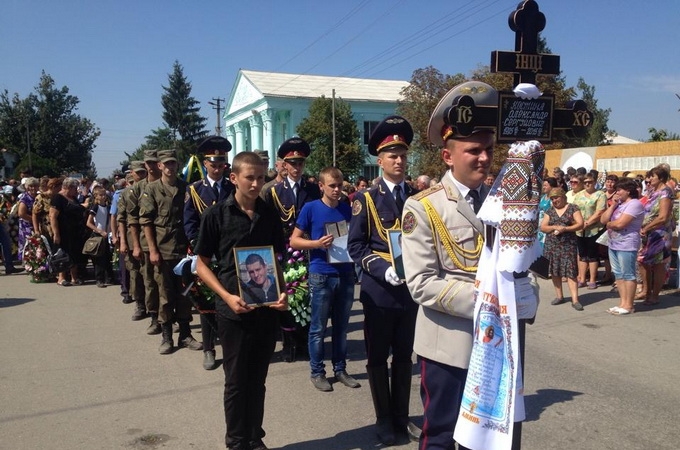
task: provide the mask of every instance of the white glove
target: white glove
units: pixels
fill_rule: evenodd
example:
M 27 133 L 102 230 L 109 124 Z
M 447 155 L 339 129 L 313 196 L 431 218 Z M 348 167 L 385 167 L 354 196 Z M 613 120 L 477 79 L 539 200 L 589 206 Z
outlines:
M 392 268 L 391 266 L 386 269 L 384 277 L 385 281 L 394 286 L 398 286 L 402 284 L 403 284 L 403 280 L 400 280 L 395 271 L 393 267 Z
M 531 275 L 530 276 L 514 280 L 515 297 L 518 319 L 531 319 L 535 317 L 539 303 L 538 286 Z

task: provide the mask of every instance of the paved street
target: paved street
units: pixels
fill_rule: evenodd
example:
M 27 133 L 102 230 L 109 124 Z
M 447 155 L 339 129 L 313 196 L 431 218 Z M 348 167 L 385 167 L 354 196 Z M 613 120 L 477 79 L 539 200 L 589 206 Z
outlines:
M 183 349 L 164 357 L 157 353 L 160 337 L 143 334 L 148 322 L 131 322 L 133 305 L 122 305 L 117 285 L 100 290 L 91 283 L 84 286 L 61 287 L 54 284 L 31 284 L 25 275 L 0 276 L 0 328 L 4 340 L 0 352 L 0 448 L 16 450 L 145 449 L 223 449 L 222 368 L 209 372 L 202 369 L 202 353 Z M 526 358 L 526 399 L 528 415 L 523 434 L 523 450 L 578 448 L 584 450 L 616 449 L 621 450 L 676 449 L 680 442 L 678 423 L 680 354 L 676 342 L 680 320 L 680 298 L 671 293 L 663 296 L 660 308 L 640 310 L 631 316 L 615 317 L 603 312 L 618 302 L 607 287 L 582 291 L 583 312 L 577 312 L 567 304 L 551 306 L 552 286 L 542 279 L 542 301 L 536 323 L 528 327 Z M 308 362 L 283 363 L 276 354 L 269 373 L 265 423 L 267 445 L 278 450 L 366 450 L 380 447 L 374 436 L 372 403 L 365 374 L 360 305 L 356 303 L 351 321 L 348 371 L 362 381 L 362 387 L 354 390 L 336 384 L 334 393 L 316 392 L 308 379 Z M 412 413 L 418 423 L 423 418 L 418 391 L 419 377 L 413 376 Z M 405 443 L 394 448 L 416 450 L 416 444 Z M 201 339 L 196 319 L 193 333 Z

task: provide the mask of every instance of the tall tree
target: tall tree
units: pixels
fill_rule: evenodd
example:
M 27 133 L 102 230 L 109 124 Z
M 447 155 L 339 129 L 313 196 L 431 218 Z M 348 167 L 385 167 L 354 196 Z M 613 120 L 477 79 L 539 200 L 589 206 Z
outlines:
M 163 86 L 164 93 L 160 99 L 164 110 L 162 118 L 168 128 L 172 130 L 176 143 L 175 147 L 180 151 L 180 159 L 185 159 L 185 153 L 191 151 L 197 142 L 208 134 L 205 126 L 207 119 L 199 114 L 200 108 L 199 103 L 191 94 L 192 86 L 183 73 L 183 67 L 175 60 L 173 67 L 173 71 L 168 77 L 168 86 Z
M 320 170 L 333 165 L 333 131 L 332 124 L 333 112 L 332 99 L 323 96 L 316 99 L 310 104 L 308 116 L 301 121 L 296 130 L 299 136 L 310 144 L 312 152 L 306 162 L 306 171 L 317 175 Z M 357 124 L 352 115 L 351 106 L 339 98 L 335 98 L 335 105 L 336 167 L 341 170 L 346 177 L 352 177 L 360 174 L 365 160 L 365 156 L 359 143 L 360 134 Z
M 54 79 L 43 71 L 39 83 L 35 88 L 35 92 L 23 99 L 16 93 L 11 96 L 7 90 L 0 94 L 0 141 L 4 147 L 18 156 L 20 160 L 16 166 L 17 171 L 30 167 L 35 175 L 57 175 L 65 173 L 77 172 L 92 177 L 96 176 L 96 170 L 92 162 L 92 152 L 95 146 L 95 142 L 100 133 L 99 129 L 89 120 L 77 114 L 79 99 L 75 96 L 69 94 L 69 87 L 56 88 Z
M 126 160 L 120 162 L 121 165 L 125 165 L 134 160 L 143 160 L 144 152 L 145 150 L 158 149 L 166 149 L 173 148 L 175 141 L 173 138 L 173 134 L 172 130 L 166 127 L 160 127 L 151 131 L 150 135 L 145 136 L 145 142 L 136 149 L 132 153 L 124 152 L 127 158 Z
M 649 127 L 648 131 L 650 135 L 648 142 L 656 142 L 676 140 L 680 140 L 680 136 L 678 133 L 670 132 L 665 129 L 657 129 L 653 127 Z

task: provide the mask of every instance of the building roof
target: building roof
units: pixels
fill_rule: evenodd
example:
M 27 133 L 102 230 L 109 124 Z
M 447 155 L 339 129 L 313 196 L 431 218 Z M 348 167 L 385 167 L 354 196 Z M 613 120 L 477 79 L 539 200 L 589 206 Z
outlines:
M 335 95 L 345 100 L 397 102 L 401 97 L 400 91 L 410 83 L 406 81 L 352 78 L 348 77 L 337 77 L 314 75 L 292 74 L 273 72 L 261 72 L 241 69 L 241 72 L 263 96 L 270 97 L 315 98 L 322 96 L 331 97 L 333 88 L 335 91 Z
M 614 144 L 637 144 L 642 142 L 622 136 L 618 135 L 613 138 L 612 139 L 611 143 Z

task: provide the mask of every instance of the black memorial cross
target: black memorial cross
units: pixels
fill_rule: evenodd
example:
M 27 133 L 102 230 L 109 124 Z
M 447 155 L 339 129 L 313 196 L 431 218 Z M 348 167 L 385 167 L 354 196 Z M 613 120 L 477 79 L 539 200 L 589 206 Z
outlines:
M 490 71 L 494 72 L 514 73 L 514 84 L 526 83 L 535 84 L 537 74 L 548 75 L 558 75 L 560 71 L 560 57 L 556 55 L 538 53 L 538 35 L 545 28 L 546 22 L 545 15 L 539 11 L 537 3 L 533 0 L 527 0 L 519 5 L 517 9 L 510 14 L 508 22 L 510 27 L 515 33 L 515 52 L 501 51 L 492 51 Z
M 497 129 L 497 142 L 513 142 L 519 140 L 536 140 L 548 144 L 553 138 L 553 130 L 563 130 L 577 137 L 584 137 L 592 123 L 592 114 L 583 100 L 570 101 L 564 109 L 554 109 L 554 96 L 547 94 L 535 99 L 520 99 L 511 92 L 500 92 L 498 106 L 487 106 L 475 105 L 473 98 L 465 93 L 454 100 L 452 105 L 445 113 L 445 121 L 456 129 L 460 135 L 467 136 L 480 129 Z M 535 0 L 524 0 L 509 16 L 509 26 L 515 33 L 515 52 L 492 51 L 491 72 L 506 72 L 514 74 L 515 84 L 524 83 L 535 84 L 536 74 L 549 75 L 559 75 L 560 57 L 555 55 L 537 53 L 538 35 L 545 28 L 546 22 L 545 14 L 541 13 Z

